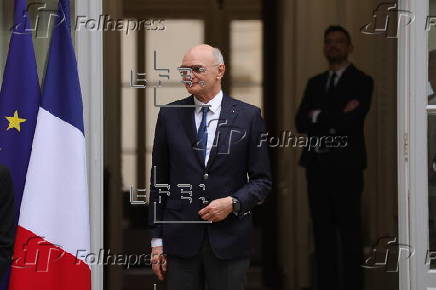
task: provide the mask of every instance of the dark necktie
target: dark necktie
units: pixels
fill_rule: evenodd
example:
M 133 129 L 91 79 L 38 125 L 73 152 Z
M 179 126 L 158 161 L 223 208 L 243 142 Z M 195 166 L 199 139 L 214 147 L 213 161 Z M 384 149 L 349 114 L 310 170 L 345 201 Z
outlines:
M 333 92 L 335 87 L 335 80 L 337 75 L 336 72 L 332 72 L 334 73 L 330 76 L 327 92 L 328 97 L 329 96 L 332 95 Z
M 201 112 L 202 110 L 202 119 L 199 128 L 198 127 L 197 137 L 199 148 L 201 150 L 201 154 L 202 158 L 204 164 L 206 156 L 207 136 L 207 123 L 206 119 L 208 111 L 209 111 L 209 107 L 202 107 Z

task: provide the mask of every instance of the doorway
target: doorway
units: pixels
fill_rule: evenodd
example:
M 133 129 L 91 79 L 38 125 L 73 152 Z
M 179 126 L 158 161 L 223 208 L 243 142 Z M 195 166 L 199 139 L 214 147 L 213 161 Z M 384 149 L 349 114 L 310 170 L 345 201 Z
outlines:
M 185 50 L 196 43 L 205 42 L 222 49 L 227 67 L 224 90 L 236 97 L 261 107 L 271 135 L 279 136 L 284 129 L 294 132 L 294 117 L 308 78 L 326 69 L 326 63 L 322 55 L 323 31 L 329 24 L 338 23 L 350 29 L 356 49 L 352 61 L 376 80 L 372 106 L 366 122 L 366 138 L 370 165 L 366 173 L 363 207 L 366 251 L 370 253 L 374 244 L 381 236 L 397 236 L 398 205 L 397 162 L 397 145 L 402 135 L 397 134 L 396 54 L 397 48 L 396 40 L 379 38 L 375 39 L 361 34 L 359 28 L 370 20 L 377 1 L 360 2 L 336 1 L 338 5 L 331 5 L 325 1 L 307 1 L 303 2 L 282 0 L 218 1 L 195 0 L 186 5 L 178 0 L 163 1 L 108 1 L 104 11 L 117 18 L 162 19 L 168 30 L 150 31 L 121 36 L 117 33 L 106 33 L 105 38 L 105 163 L 106 170 L 105 233 L 105 247 L 119 251 L 148 251 L 149 239 L 144 228 L 146 207 L 139 196 L 135 206 L 130 203 L 130 187 L 147 188 L 151 147 L 157 110 L 154 106 L 154 88 L 130 88 L 131 73 L 145 73 L 150 86 L 156 86 L 162 81 L 162 88 L 157 89 L 157 99 L 160 104 L 185 97 L 186 93 L 178 82 L 177 67 Z M 298 165 L 299 149 L 281 148 L 271 151 L 274 183 L 273 193 L 267 201 L 255 214 L 257 228 L 253 237 L 256 246 L 249 278 L 250 289 L 311 289 L 313 273 L 313 246 L 311 242 L 311 228 L 304 172 Z M 126 269 L 111 267 L 106 269 L 105 284 L 108 289 L 135 289 L 139 287 L 152 289 L 156 279 L 147 268 Z M 366 273 L 368 289 L 398 289 L 398 274 L 371 270 Z
M 144 19 L 159 24 L 160 28 L 133 32 L 116 36 L 110 34 L 106 38 L 106 43 L 110 43 L 110 52 L 106 51 L 106 55 L 111 54 L 105 61 L 109 67 L 119 66 L 119 73 L 111 71 L 110 82 L 119 95 L 114 94 L 105 106 L 105 115 L 109 122 L 105 124 L 107 137 L 106 142 L 112 142 L 105 151 L 106 177 L 106 188 L 109 198 L 105 204 L 105 209 L 109 216 L 105 224 L 105 247 L 123 252 L 149 252 L 149 238 L 146 228 L 147 207 L 143 196 L 130 193 L 149 188 L 152 146 L 155 126 L 159 109 L 155 104 L 161 105 L 189 96 L 181 83 L 179 73 L 177 69 L 185 52 L 196 44 L 207 43 L 220 48 L 223 54 L 227 72 L 223 80 L 223 90 L 233 97 L 262 108 L 263 102 L 263 26 L 260 0 L 250 1 L 197 1 L 190 3 L 189 8 L 178 1 L 126 1 L 121 5 L 114 6 L 111 11 L 122 11 L 115 17 L 125 19 Z M 138 267 L 129 269 L 106 267 L 105 282 L 107 289 L 153 289 L 154 284 L 159 284 L 151 269 L 146 267 Z M 254 246 L 253 257 L 248 277 L 248 288 L 253 289 L 262 289 L 262 229 L 258 225 L 253 234 Z M 119 134 L 119 144 L 114 144 L 112 139 Z M 112 121 L 117 128 L 108 129 Z M 117 81 L 122 85 L 118 88 L 113 84 Z M 141 75 L 146 81 L 140 81 Z M 117 64 L 114 58 L 120 59 Z

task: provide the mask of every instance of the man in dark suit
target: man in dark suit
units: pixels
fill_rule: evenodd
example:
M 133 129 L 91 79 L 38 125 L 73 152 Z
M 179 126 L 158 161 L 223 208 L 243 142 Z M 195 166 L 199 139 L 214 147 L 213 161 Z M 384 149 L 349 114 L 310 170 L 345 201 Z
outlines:
M 9 266 L 11 260 L 15 235 L 16 226 L 15 217 L 15 208 L 13 188 L 12 184 L 12 180 L 8 170 L 4 167 L 0 165 L 0 282 L 3 277 L 3 275 Z
M 330 65 L 329 70 L 311 78 L 308 82 L 303 99 L 296 117 L 296 127 L 299 132 L 307 134 L 308 138 L 318 142 L 315 148 L 305 147 L 299 163 L 306 169 L 310 210 L 313 224 L 319 289 L 340 289 L 340 284 L 344 284 L 345 289 L 361 289 L 363 282 L 361 265 L 361 230 L 360 201 L 363 188 L 363 171 L 366 167 L 366 152 L 364 140 L 364 120 L 369 109 L 373 86 L 373 79 L 360 71 L 346 59 L 353 49 L 349 33 L 341 26 L 330 26 L 324 33 L 324 53 Z M 341 261 L 343 270 L 343 281 L 338 281 L 338 271 Z M 343 260 L 338 261 L 339 255 Z
M 180 70 L 190 96 L 161 108 L 156 125 L 152 159 L 152 170 L 149 219 L 152 236 L 152 269 L 162 281 L 166 275 L 168 290 L 201 290 L 206 283 L 209 290 L 244 290 L 246 272 L 249 266 L 250 244 L 250 233 L 252 225 L 251 210 L 257 205 L 262 203 L 271 189 L 271 177 L 268 150 L 265 142 L 258 142 L 265 129 L 259 108 L 234 99 L 221 92 L 221 80 L 225 71 L 224 61 L 219 50 L 208 45 L 198 45 L 189 50 L 185 55 Z

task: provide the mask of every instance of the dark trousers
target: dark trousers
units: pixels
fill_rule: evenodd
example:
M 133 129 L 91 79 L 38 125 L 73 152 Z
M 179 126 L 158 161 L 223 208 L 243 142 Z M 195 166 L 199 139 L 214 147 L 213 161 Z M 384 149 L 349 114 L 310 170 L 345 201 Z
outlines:
M 360 211 L 361 199 L 361 194 L 363 190 L 363 171 L 359 169 L 335 169 L 326 167 L 314 166 L 306 170 L 310 208 L 313 224 L 315 247 L 315 254 L 318 289 L 350 289 L 359 290 L 363 288 L 362 256 L 361 217 Z M 338 275 L 341 268 L 342 275 Z
M 206 234 L 200 253 L 194 257 L 190 258 L 183 258 L 171 256 L 167 256 L 167 290 L 203 290 L 207 284 L 207 290 L 243 290 L 246 283 L 246 275 L 249 265 L 249 259 L 222 260 L 217 258 L 210 246 L 208 239 Z

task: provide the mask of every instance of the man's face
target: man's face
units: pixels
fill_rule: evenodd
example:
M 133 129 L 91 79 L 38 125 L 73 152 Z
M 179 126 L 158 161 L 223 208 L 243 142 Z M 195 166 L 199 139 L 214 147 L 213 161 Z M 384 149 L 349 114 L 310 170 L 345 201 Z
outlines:
M 187 83 L 184 84 L 189 93 L 198 96 L 207 96 L 215 92 L 221 81 L 225 69 L 224 65 L 218 65 L 211 51 L 198 49 L 189 52 L 184 56 L 181 67 L 186 68 L 190 68 L 193 70 L 182 78 L 186 81 L 192 81 L 192 87 Z
M 351 52 L 353 48 L 349 42 L 344 32 L 338 31 L 334 31 L 327 34 L 325 38 L 324 45 L 324 56 L 328 59 L 329 63 L 340 63 L 346 60 Z

